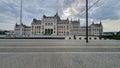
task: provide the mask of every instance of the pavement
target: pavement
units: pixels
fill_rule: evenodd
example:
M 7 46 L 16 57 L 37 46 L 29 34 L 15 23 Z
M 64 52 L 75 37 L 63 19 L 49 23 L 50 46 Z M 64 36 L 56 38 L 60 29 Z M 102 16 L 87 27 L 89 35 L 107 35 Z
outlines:
M 0 68 L 120 68 L 120 41 L 118 40 L 90 40 L 89 43 L 86 43 L 85 40 L 49 40 L 31 39 L 10 39 L 0 39 Z
M 52 45 L 53 47 L 53 45 L 57 46 L 62 45 L 60 46 L 64 45 L 63 46 L 69 45 L 67 46 L 72 46 L 79 45 L 77 46 L 81 45 L 85 45 L 83 46 L 88 45 L 92 45 L 90 46 L 95 45 L 97 46 L 102 45 L 102 46 L 106 45 L 110 46 L 111 45 L 120 45 L 120 40 L 89 40 L 89 44 L 88 42 L 87 44 L 85 40 L 50 40 L 44 39 L 46 40 L 42 39 L 0 39 L 0 46 L 5 45 L 3 46 L 7 45 L 11 46 L 9 45 L 16 45 L 14 46 L 21 45 L 27 45 L 25 46 L 30 45 L 28 46 L 34 45 L 45 46 L 45 45 L 49 46 Z
M 23 40 L 19 39 L 0 39 L 0 52 L 120 52 L 120 41 L 118 40 L 90 40 L 89 43 L 86 43 L 85 40 L 49 40 L 33 39 L 21 39 Z

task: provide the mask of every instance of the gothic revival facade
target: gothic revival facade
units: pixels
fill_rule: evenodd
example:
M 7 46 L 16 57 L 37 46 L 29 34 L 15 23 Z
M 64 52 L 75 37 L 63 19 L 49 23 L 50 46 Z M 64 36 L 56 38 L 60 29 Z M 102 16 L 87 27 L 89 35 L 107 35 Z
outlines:
M 72 21 L 74 20 L 68 20 L 70 19 L 62 20 L 59 16 L 57 12 L 54 16 L 45 16 L 44 14 L 42 20 L 33 19 L 32 24 L 31 22 L 31 26 L 27 26 L 22 24 L 21 27 L 22 25 L 22 34 L 25 35 L 35 35 L 33 36 L 37 35 L 41 36 L 43 35 L 58 36 L 66 36 L 81 35 L 86 35 L 86 28 L 82 26 L 80 26 L 80 22 L 81 21 L 77 20 Z M 88 31 L 89 35 L 101 35 L 103 31 L 103 27 L 100 21 L 100 24 L 95 24 L 93 23 L 89 26 Z M 16 24 L 14 30 L 15 35 L 19 35 L 20 33 L 20 25 Z

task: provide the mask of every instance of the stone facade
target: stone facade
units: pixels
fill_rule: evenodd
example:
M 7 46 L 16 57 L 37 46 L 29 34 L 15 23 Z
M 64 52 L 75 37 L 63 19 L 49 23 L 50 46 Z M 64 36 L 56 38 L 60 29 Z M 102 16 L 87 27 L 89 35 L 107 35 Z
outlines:
M 22 35 L 27 35 L 25 36 L 30 35 L 31 31 L 31 27 L 29 26 L 28 26 L 21 24 L 22 30 Z M 14 28 L 14 34 L 16 35 L 20 35 L 20 25 L 18 25 L 17 22 Z
M 44 14 L 42 20 L 33 19 L 32 24 L 31 22 L 31 26 L 27 26 L 22 24 L 22 34 L 25 35 L 41 35 L 39 36 L 43 35 L 56 36 L 67 36 L 72 35 L 70 36 L 77 35 L 86 35 L 86 27 L 82 26 L 80 26 L 80 22 L 81 21 L 77 20 L 72 21 L 74 20 L 69 20 L 68 18 L 65 20 L 60 19 L 59 15 L 58 14 L 57 12 L 54 16 L 45 16 Z M 89 26 L 88 31 L 89 35 L 101 35 L 103 31 L 103 27 L 100 21 L 100 24 L 94 24 L 94 22 Z M 15 35 L 19 35 L 20 33 L 20 25 L 16 24 L 14 30 Z

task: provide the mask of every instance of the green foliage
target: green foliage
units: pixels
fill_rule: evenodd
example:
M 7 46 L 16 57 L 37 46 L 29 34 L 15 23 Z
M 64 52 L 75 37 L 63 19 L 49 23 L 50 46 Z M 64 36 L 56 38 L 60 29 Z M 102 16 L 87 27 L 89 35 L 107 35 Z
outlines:
M 120 40 L 120 35 L 103 35 L 99 37 L 101 37 L 107 39 L 113 39 Z
M 6 35 L 5 31 L 0 31 L 0 35 Z

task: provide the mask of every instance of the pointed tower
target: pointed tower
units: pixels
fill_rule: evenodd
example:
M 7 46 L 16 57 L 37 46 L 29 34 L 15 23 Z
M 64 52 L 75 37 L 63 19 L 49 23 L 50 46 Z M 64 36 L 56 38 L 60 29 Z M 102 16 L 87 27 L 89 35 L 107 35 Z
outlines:
M 69 18 L 66 19 L 69 21 Z
M 58 10 L 55 15 L 55 17 L 58 19 L 56 20 L 60 20 L 60 18 L 58 12 Z
M 94 25 L 94 21 L 93 20 L 92 25 Z
M 80 25 L 80 19 L 78 17 L 79 27 Z
M 100 25 L 102 25 L 101 19 L 100 21 Z
M 15 25 L 16 26 L 18 26 L 17 21 Z
M 60 16 L 58 14 L 58 10 L 56 13 L 56 16 Z
M 103 26 L 101 20 L 100 21 L 100 28 L 101 26 L 100 31 L 100 35 L 102 35 L 103 31 Z
M 71 17 L 71 21 L 72 23 L 72 19 Z
M 57 11 L 55 15 L 55 17 L 58 17 L 59 16 L 58 11 Z

